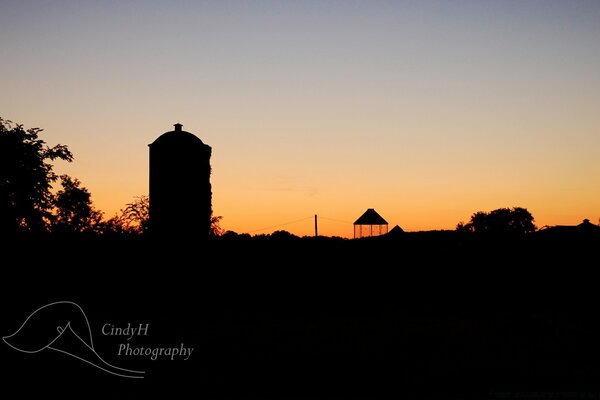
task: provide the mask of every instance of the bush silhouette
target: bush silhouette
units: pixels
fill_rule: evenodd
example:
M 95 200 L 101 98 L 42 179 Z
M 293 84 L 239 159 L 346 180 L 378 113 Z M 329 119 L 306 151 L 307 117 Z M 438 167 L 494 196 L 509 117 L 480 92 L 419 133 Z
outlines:
M 499 236 L 497 235 L 521 235 L 533 232 L 537 229 L 534 223 L 534 217 L 527 209 L 519 207 L 510 208 L 501 208 L 488 212 L 478 211 L 471 216 L 470 222 L 466 224 L 458 223 L 456 230 L 460 232 L 474 233 L 478 234 Z

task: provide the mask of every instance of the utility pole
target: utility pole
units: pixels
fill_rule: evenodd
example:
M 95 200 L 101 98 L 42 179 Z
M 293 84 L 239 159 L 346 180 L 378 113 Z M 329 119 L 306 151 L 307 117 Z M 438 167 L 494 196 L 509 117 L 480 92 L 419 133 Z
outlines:
M 314 217 L 315 234 L 315 237 L 319 236 L 318 235 L 318 231 L 317 218 L 317 214 L 315 214 Z

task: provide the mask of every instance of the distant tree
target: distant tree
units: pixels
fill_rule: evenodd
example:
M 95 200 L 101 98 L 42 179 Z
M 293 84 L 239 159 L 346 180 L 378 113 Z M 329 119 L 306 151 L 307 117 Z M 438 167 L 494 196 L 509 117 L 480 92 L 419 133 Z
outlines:
M 469 224 L 466 224 L 462 221 L 457 224 L 456 229 L 455 227 L 456 232 L 463 233 L 467 233 L 469 232 L 469 228 L 467 225 Z
M 220 226 L 220 221 L 222 220 L 222 216 L 211 216 L 210 221 L 210 228 L 209 235 L 212 236 L 219 236 L 223 235 L 224 231 Z
M 240 234 L 234 231 L 228 230 L 221 235 L 222 238 L 237 240 L 242 239 L 246 240 L 251 238 L 250 234 L 246 233 L 244 233 Z
M 128 204 L 111 218 L 101 223 L 98 230 L 100 234 L 111 236 L 135 236 L 144 234 L 148 231 L 149 221 L 149 198 L 147 195 L 135 196 L 133 201 Z
M 91 198 L 91 194 L 86 188 L 81 186 L 81 182 L 77 179 L 74 179 L 67 175 L 60 175 L 62 189 L 57 192 L 54 201 L 55 213 L 52 219 L 53 232 L 67 232 L 74 233 L 91 232 L 100 226 L 102 219 L 102 213 L 94 208 Z
M 135 197 L 133 202 L 127 204 L 125 209 L 121 211 L 121 217 L 127 228 L 134 232 L 134 233 L 143 234 L 147 232 L 149 227 L 149 196 L 145 195 Z
M 491 233 L 495 230 L 498 230 L 498 227 L 494 226 L 492 219 L 490 216 L 491 213 L 481 212 L 483 211 L 478 211 L 472 215 L 470 221 L 466 226 L 468 230 L 477 233 Z M 497 219 L 495 222 L 498 223 Z
M 135 233 L 128 229 L 126 224 L 123 220 L 121 214 L 115 214 L 114 216 L 107 220 L 101 222 L 98 226 L 97 230 L 101 235 L 108 236 L 120 237 L 127 236 L 131 235 Z
M 299 237 L 287 231 L 283 230 L 278 230 L 273 232 L 270 236 L 271 238 L 281 240 L 286 240 L 299 239 Z
M 509 225 L 509 232 L 514 233 L 521 234 L 530 233 L 534 232 L 537 228 L 534 223 L 534 217 L 526 208 L 516 207 L 511 210 L 510 214 Z
M 53 170 L 52 161 L 59 159 L 69 162 L 73 161 L 73 155 L 65 145 L 48 146 L 45 141 L 38 138 L 43 129 L 33 128 L 25 130 L 22 125 L 0 118 L 0 234 L 13 235 L 20 231 L 25 232 L 41 232 L 46 230 L 53 205 L 52 184 L 59 178 Z
M 468 232 L 480 234 L 495 235 L 520 235 L 536 231 L 533 217 L 527 209 L 519 207 L 511 208 L 502 208 L 494 210 L 488 213 L 480 211 L 473 214 L 469 223 L 465 224 L 461 222 L 457 225 L 456 230 L 460 232 Z

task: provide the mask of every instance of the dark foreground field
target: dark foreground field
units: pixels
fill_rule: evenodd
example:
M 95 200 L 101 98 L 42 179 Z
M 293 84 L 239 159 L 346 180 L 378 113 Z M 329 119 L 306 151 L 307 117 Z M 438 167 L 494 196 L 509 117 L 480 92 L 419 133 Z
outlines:
M 296 239 L 218 239 L 201 244 L 147 241 L 63 240 L 4 243 L 1 336 L 13 334 L 33 311 L 44 305 L 59 301 L 75 302 L 86 312 L 96 352 L 106 361 L 118 367 L 146 371 L 144 380 L 114 376 L 73 357 L 48 349 L 32 354 L 20 352 L 1 342 L 2 385 L 26 399 L 38 394 L 50 398 L 238 398 L 364 398 L 599 398 L 600 388 L 600 325 L 598 279 L 598 237 L 532 237 L 524 239 L 481 239 L 436 232 L 376 240 Z M 68 317 L 48 315 L 22 340 L 40 342 L 54 338 L 56 325 Z M 131 349 L 195 348 L 187 360 L 181 357 L 118 354 L 119 348 L 128 344 Z M 135 327 L 148 324 L 147 334 L 133 337 L 106 334 L 113 328 Z M 78 355 L 77 344 L 62 344 Z

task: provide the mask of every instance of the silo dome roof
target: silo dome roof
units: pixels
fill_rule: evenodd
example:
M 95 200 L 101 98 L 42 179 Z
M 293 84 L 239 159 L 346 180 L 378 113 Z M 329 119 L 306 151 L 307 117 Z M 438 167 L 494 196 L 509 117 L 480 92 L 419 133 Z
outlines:
M 189 132 L 182 130 L 182 125 L 178 123 L 174 124 L 175 130 L 166 132 L 157 138 L 150 146 L 157 145 L 166 145 L 174 143 L 181 144 L 189 143 L 192 144 L 203 144 L 200 138 L 193 134 Z

